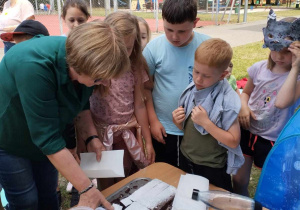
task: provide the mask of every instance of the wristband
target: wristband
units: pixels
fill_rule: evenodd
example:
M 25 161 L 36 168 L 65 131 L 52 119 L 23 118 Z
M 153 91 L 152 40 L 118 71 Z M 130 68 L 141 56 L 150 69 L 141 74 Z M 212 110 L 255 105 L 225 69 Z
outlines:
M 92 182 L 87 188 L 78 193 L 80 195 L 81 195 L 86 192 L 93 188 L 93 187 L 94 186 Z
M 95 135 L 93 135 L 89 137 L 85 140 L 85 145 L 87 146 L 89 142 L 95 138 L 99 138 L 99 136 Z

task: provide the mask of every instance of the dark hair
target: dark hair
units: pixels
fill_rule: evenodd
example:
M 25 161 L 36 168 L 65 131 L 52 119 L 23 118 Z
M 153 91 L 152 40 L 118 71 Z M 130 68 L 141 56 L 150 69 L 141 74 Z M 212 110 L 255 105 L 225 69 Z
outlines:
M 70 7 L 75 7 L 79 9 L 82 13 L 84 13 L 87 18 L 87 19 L 91 16 L 89 12 L 88 11 L 87 6 L 85 2 L 86 1 L 80 0 L 66 0 L 63 7 L 62 16 L 64 18 L 66 17 L 67 11 Z
M 34 37 L 33 35 L 27 34 L 13 34 L 13 38 L 14 40 L 20 38 L 18 39 L 23 39 L 28 40 Z
M 163 4 L 162 13 L 162 17 L 168 22 L 172 24 L 179 24 L 188 21 L 192 22 L 196 20 L 197 14 L 197 4 L 196 0 L 165 0 Z

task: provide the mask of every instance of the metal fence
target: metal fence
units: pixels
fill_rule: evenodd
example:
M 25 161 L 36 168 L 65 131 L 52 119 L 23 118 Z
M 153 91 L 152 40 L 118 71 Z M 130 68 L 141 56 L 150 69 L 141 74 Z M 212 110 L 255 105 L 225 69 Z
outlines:
M 103 18 L 110 13 L 119 10 L 136 11 L 140 11 L 153 12 L 154 16 L 158 19 L 158 14 L 160 6 L 161 7 L 163 0 L 101 0 L 85 0 L 89 8 L 89 12 L 92 14 L 92 19 Z M 63 21 L 61 17 L 61 13 L 64 2 L 63 0 L 29 0 L 32 4 L 35 10 L 35 15 L 36 19 L 45 25 L 49 31 L 50 35 L 60 35 L 65 34 L 68 30 Z M 156 7 L 158 8 L 157 13 L 156 12 Z

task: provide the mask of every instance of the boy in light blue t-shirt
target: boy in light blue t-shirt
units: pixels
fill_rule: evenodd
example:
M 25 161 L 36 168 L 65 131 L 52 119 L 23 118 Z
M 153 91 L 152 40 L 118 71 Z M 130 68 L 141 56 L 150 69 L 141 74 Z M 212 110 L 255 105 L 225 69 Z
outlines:
M 197 2 L 194 0 L 165 0 L 162 9 L 162 14 L 165 34 L 160 36 L 148 43 L 143 52 L 143 54 L 147 61 L 152 79 L 154 80 L 154 86 L 152 92 L 152 96 L 150 91 L 146 91 L 147 103 L 147 108 L 149 117 L 151 132 L 153 139 L 153 144 L 156 154 L 156 162 L 166 162 L 174 166 L 178 166 L 179 158 L 179 146 L 184 133 L 176 127 L 172 121 L 172 111 L 177 108 L 177 102 L 182 92 L 192 80 L 192 74 L 194 63 L 194 54 L 198 46 L 205 40 L 210 38 L 206 35 L 200 34 L 192 30 L 200 19 L 195 17 L 197 17 Z

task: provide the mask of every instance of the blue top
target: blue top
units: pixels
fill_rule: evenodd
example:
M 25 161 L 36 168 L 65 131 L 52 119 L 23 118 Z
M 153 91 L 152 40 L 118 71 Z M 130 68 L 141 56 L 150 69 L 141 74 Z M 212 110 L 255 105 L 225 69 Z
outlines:
M 168 41 L 165 35 L 162 35 L 149 42 L 143 52 L 143 54 L 147 61 L 150 71 L 150 75 L 154 75 L 154 88 L 152 92 L 154 107 L 158 118 L 168 134 L 179 135 L 183 135 L 183 132 L 175 126 L 172 120 L 172 113 L 177 107 L 179 98 L 181 94 L 192 80 L 192 74 L 194 63 L 194 54 L 199 45 L 204 41 L 210 38 L 209 36 L 195 32 L 193 39 L 188 45 L 181 47 L 175 47 Z

